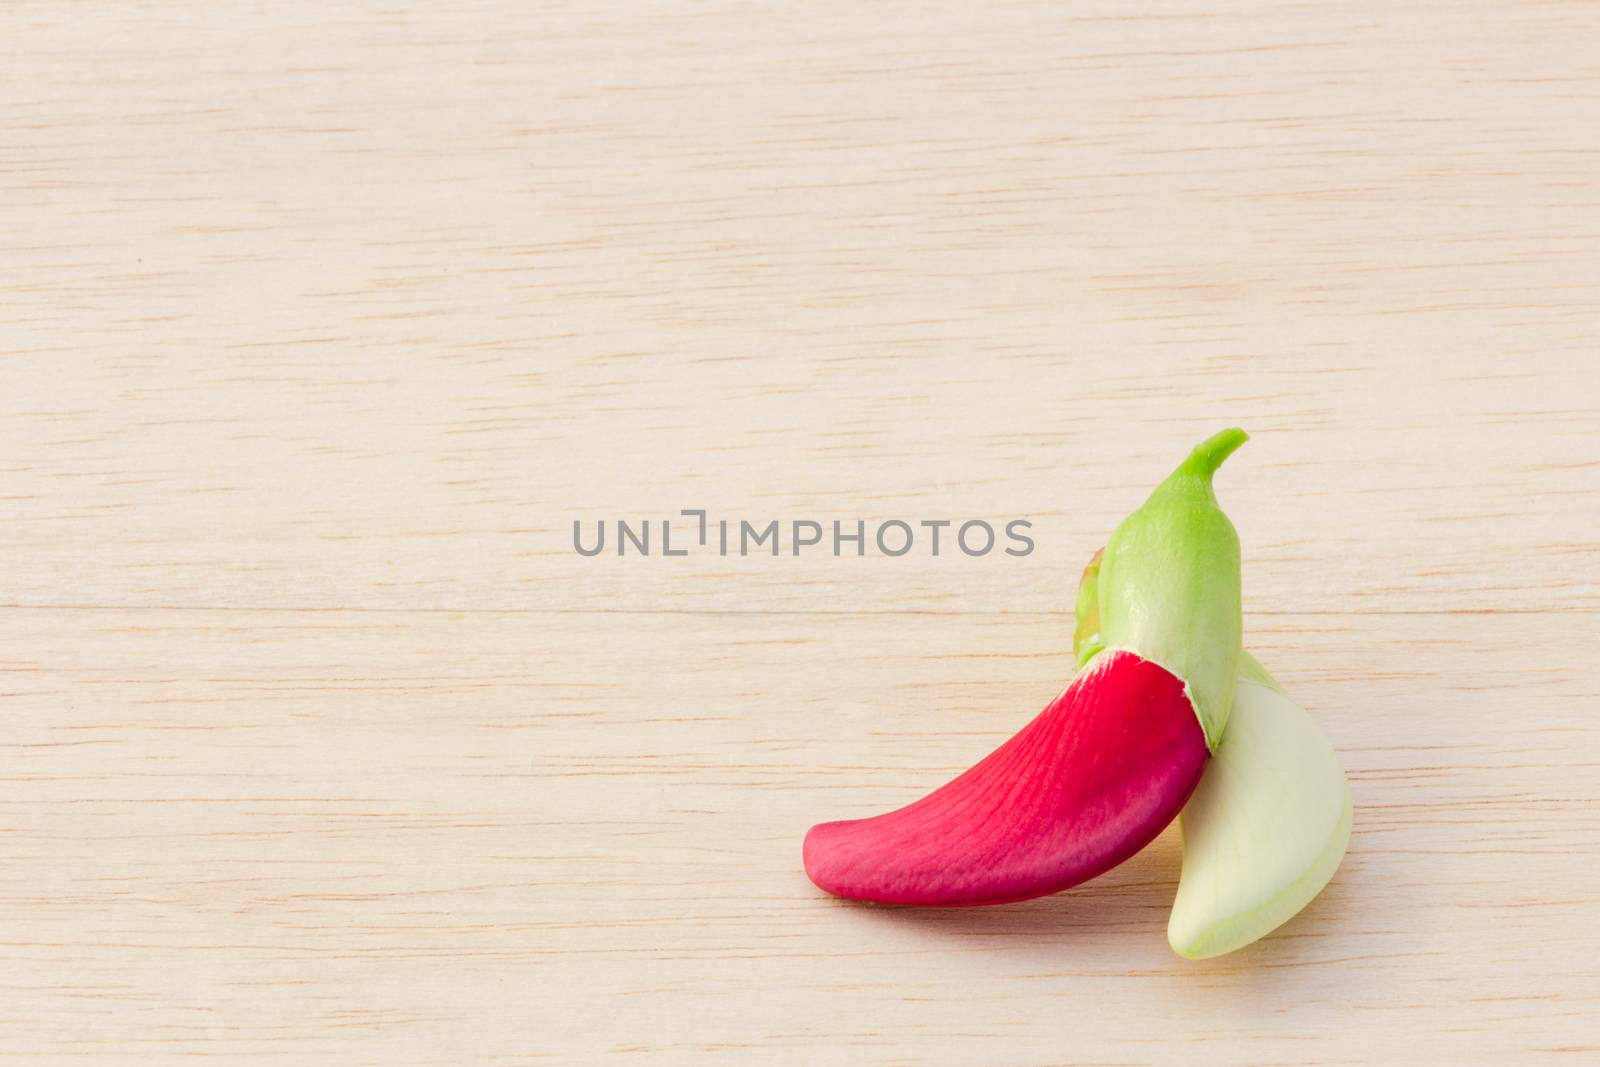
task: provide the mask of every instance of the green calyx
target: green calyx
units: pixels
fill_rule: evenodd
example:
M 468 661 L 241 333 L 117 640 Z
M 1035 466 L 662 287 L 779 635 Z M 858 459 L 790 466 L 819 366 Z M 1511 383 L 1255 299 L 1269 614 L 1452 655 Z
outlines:
M 1078 597 L 1079 623 L 1075 643 L 1081 665 L 1101 649 L 1126 650 L 1158 664 L 1184 680 L 1210 750 L 1214 751 L 1224 732 L 1231 707 L 1242 637 L 1240 550 L 1236 531 L 1218 505 L 1211 484 L 1216 469 L 1248 436 L 1237 428 L 1221 431 L 1197 446 L 1188 457 L 1114 533 L 1086 574 Z M 1092 621 L 1085 618 L 1085 586 L 1097 614 Z
M 1080 669 L 1104 647 L 1100 634 L 1100 620 L 1098 600 L 1098 584 L 1100 567 L 1104 553 L 1104 548 L 1096 552 L 1083 572 L 1077 590 L 1075 606 L 1076 623 L 1073 646 L 1077 665 Z

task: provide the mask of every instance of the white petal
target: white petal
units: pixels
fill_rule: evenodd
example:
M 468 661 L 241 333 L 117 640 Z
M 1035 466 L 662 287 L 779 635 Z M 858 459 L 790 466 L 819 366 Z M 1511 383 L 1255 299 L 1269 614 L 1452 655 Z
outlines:
M 1184 846 L 1182 873 L 1168 931 L 1170 945 L 1182 956 L 1197 959 L 1225 954 L 1259 939 L 1293 916 L 1321 891 L 1339 865 L 1348 843 L 1352 813 L 1348 786 L 1336 753 L 1310 716 L 1281 691 L 1241 675 L 1236 683 L 1231 719 L 1200 783 L 1180 817 Z

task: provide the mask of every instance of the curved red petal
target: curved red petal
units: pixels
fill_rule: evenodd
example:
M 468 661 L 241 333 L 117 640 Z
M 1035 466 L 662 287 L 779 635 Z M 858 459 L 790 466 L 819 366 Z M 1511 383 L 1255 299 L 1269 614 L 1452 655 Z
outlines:
M 1181 680 L 1163 668 L 1125 651 L 1103 656 L 1030 723 L 978 764 L 927 796 L 901 809 L 871 818 L 820 824 L 808 832 L 803 847 L 806 873 L 817 886 L 839 896 L 895 904 L 946 906 L 1003 903 L 1060 891 L 1103 873 L 1139 851 L 1177 815 L 1198 781 L 1208 754 L 1202 730 Z

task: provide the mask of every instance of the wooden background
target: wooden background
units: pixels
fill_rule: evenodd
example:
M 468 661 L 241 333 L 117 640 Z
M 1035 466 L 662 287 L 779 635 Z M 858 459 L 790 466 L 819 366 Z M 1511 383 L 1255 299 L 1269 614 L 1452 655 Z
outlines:
M 497 1064 L 586 1061 L 956 1063 L 1591 1062 L 1600 1051 L 1600 683 L 1600 9 L 1588 2 L 1237 4 L 955 5 L 6 5 L 0 13 L 0 712 L 0 1058 L 15 1062 Z M 1068 677 L 1071 591 L 1081 564 L 1195 439 L 1235 422 L 1255 434 L 1218 480 L 1244 544 L 1247 642 L 1324 724 L 1350 768 L 1357 808 L 1352 851 L 1328 892 L 1279 934 L 1241 954 L 1197 965 L 1172 956 L 1163 935 L 1179 862 L 1174 836 L 1081 890 L 1029 904 L 945 913 L 866 908 L 824 898 L 802 877 L 798 844 L 810 822 L 893 807 L 945 779 L 1025 722 Z M 699 508 L 733 519 L 1032 518 L 1031 557 L 579 558 L 570 524 Z

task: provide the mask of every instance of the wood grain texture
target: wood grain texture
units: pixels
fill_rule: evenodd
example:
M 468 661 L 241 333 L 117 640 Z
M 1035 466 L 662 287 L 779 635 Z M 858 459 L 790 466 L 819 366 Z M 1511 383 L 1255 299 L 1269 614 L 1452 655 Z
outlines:
M 8 5 L 0 12 L 0 711 L 1 1057 L 20 1062 L 437 1064 L 575 1062 L 1143 1063 L 1584 1062 L 1600 1056 L 1600 682 L 1600 81 L 1593 4 L 1252 4 L 894 6 Z M 1196 965 L 1173 957 L 1162 936 L 1179 860 L 1171 833 L 1127 866 L 1074 892 L 1019 906 L 927 913 L 849 906 L 813 891 L 798 866 L 805 826 L 904 802 L 976 759 L 1044 704 L 1069 674 L 1071 587 L 1084 560 L 1192 441 L 1228 423 L 1255 433 L 1218 482 L 1244 543 L 1247 642 L 1327 729 L 1351 770 L 1357 810 L 1351 853 L 1327 893 L 1278 934 L 1240 954 Z M 573 519 L 658 518 L 696 507 L 733 519 L 1032 518 L 1032 556 L 580 558 L 569 543 Z

